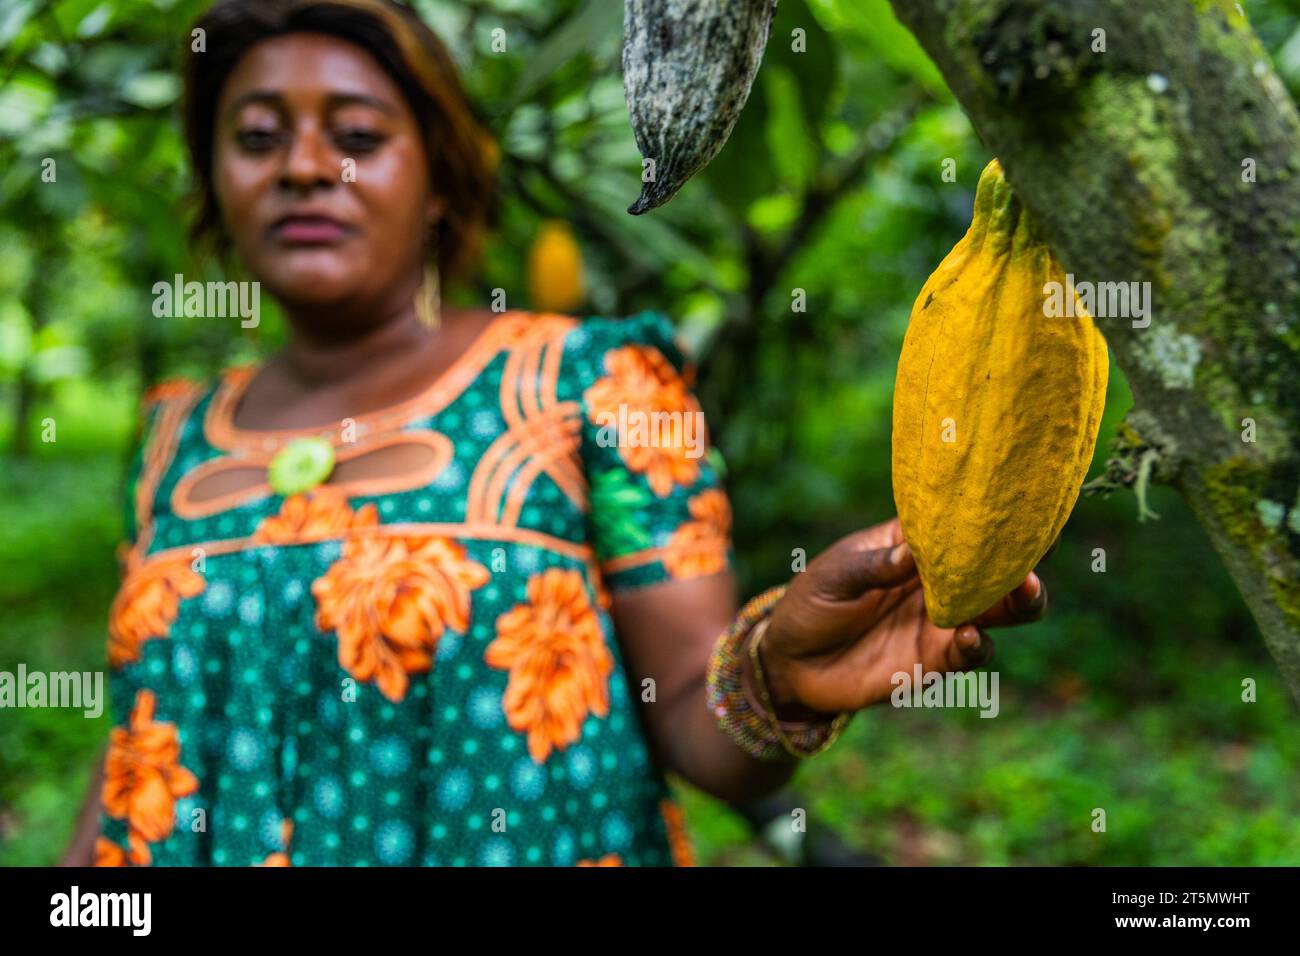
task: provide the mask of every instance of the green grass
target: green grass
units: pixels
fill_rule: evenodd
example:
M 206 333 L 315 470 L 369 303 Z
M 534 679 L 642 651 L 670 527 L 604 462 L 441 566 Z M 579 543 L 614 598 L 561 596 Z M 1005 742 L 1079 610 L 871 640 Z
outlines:
M 1081 500 L 1057 553 L 1043 567 L 1053 610 L 1040 624 L 996 633 L 1001 709 L 997 718 L 981 719 L 975 713 L 878 707 L 859 715 L 836 747 L 800 770 L 793 787 L 806 797 L 810 818 L 832 824 L 852 843 L 896 865 L 1300 865 L 1300 791 L 1294 784 L 1300 751 L 1296 711 L 1244 607 L 1202 532 L 1173 493 L 1157 488 L 1151 501 L 1163 520 L 1137 524 L 1132 496 Z M 678 787 L 701 863 L 733 865 L 766 861 L 749 845 L 743 820 L 715 801 Z M 1257 682 L 1257 702 L 1242 701 L 1242 681 L 1248 677 Z M 1105 547 L 1108 571 L 1093 573 L 1092 552 Z M 1095 809 L 1105 810 L 1105 833 L 1092 830 Z
M 1190 706 L 1168 701 L 1138 702 L 1118 718 L 1084 701 L 1047 706 L 1022 699 L 1015 689 L 1001 686 L 1002 710 L 997 718 L 983 720 L 969 713 L 878 709 L 859 715 L 843 739 L 823 757 L 801 769 L 794 786 L 807 797 L 810 817 L 835 826 L 850 842 L 895 864 L 923 865 L 1300 865 L 1300 792 L 1292 785 L 1300 748 L 1277 681 L 1269 682 L 1275 705 L 1256 704 L 1266 715 L 1260 726 L 1242 733 L 1213 727 Z M 714 802 L 679 787 L 701 863 L 748 863 L 743 821 Z M 1105 810 L 1105 832 L 1093 832 L 1094 809 Z M 1226 696 L 1235 692 L 1226 680 L 1219 687 Z

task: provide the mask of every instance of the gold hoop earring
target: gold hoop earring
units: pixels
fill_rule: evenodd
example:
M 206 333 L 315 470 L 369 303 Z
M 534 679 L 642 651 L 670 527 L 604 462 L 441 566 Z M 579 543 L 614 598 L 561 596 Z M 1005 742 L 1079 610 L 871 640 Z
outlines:
M 428 262 L 424 269 L 423 282 L 416 295 L 415 304 L 416 313 L 421 324 L 430 331 L 436 330 L 440 324 L 440 299 L 439 276 L 436 264 Z

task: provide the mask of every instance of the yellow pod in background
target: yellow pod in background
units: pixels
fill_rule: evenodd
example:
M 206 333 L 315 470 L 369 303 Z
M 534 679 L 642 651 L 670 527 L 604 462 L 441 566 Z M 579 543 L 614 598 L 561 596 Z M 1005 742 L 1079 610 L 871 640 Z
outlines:
M 530 301 L 536 311 L 566 313 L 576 310 L 584 302 L 585 292 L 581 251 L 570 225 L 560 220 L 549 220 L 542 223 L 528 254 L 527 264 Z

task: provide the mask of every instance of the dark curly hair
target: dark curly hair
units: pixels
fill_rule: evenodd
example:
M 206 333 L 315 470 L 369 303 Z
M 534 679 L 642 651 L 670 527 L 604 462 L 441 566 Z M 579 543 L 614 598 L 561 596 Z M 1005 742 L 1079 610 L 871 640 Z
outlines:
M 191 41 L 185 57 L 184 127 L 194 178 L 198 212 L 191 231 L 194 241 L 209 241 L 222 255 L 230 251 L 213 187 L 214 127 L 218 101 L 227 79 L 243 55 L 257 42 L 293 32 L 310 32 L 340 37 L 366 50 L 395 81 L 422 129 L 431 182 L 446 205 L 435 230 L 437 266 L 451 280 L 470 278 L 476 268 L 486 234 L 496 219 L 496 147 L 462 88 L 455 65 L 443 44 L 410 8 L 391 0 L 219 0 L 196 20 L 193 29 L 202 29 L 204 49 L 196 52 Z

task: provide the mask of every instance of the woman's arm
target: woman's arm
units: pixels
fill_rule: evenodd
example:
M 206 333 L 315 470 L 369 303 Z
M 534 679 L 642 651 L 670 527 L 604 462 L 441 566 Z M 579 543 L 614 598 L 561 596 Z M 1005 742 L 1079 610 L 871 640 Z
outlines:
M 779 761 L 760 761 L 743 752 L 721 729 L 705 702 L 705 676 L 710 654 L 719 635 L 731 624 L 737 612 L 736 584 L 730 572 L 689 580 L 667 582 L 614 595 L 612 613 L 625 658 L 628 684 L 640 702 L 642 722 L 659 765 L 676 773 L 700 789 L 728 802 L 741 802 L 776 790 L 792 776 L 797 762 L 792 758 Z M 653 700 L 648 700 L 647 679 L 653 680 Z M 782 717 L 798 718 L 783 712 Z
M 1035 621 L 1045 613 L 1047 594 L 1035 573 L 993 608 L 959 628 L 938 628 L 927 617 L 915 564 L 895 520 L 845 537 L 812 560 L 806 571 L 796 574 L 774 608 L 761 647 L 764 677 L 778 717 L 793 721 L 857 710 L 890 698 L 894 675 L 920 664 L 925 672 L 964 671 L 989 663 L 994 645 L 983 629 Z M 754 798 L 779 787 L 793 772 L 794 760 L 760 761 L 748 756 L 719 728 L 705 701 L 705 674 L 717 638 L 733 621 L 737 604 L 734 581 L 729 573 L 669 582 L 613 596 L 613 615 L 626 658 L 629 684 L 642 700 L 641 710 L 652 748 L 661 764 L 707 792 L 733 802 Z M 654 701 L 645 700 L 645 679 L 654 679 Z
M 85 867 L 93 865 L 95 844 L 100 830 L 100 818 L 99 813 L 104 774 L 104 763 L 105 753 L 101 750 L 93 769 L 89 786 L 76 822 L 72 838 L 68 847 L 59 861 L 59 866 Z

